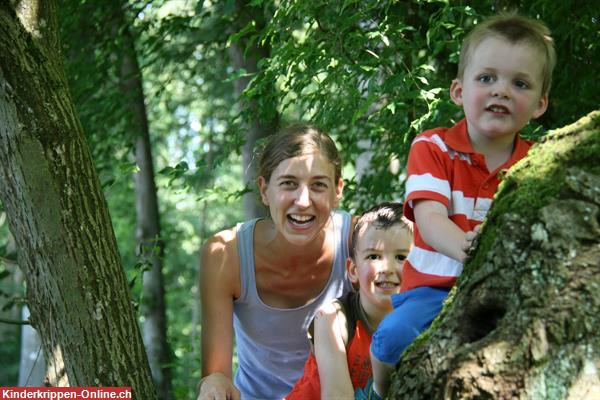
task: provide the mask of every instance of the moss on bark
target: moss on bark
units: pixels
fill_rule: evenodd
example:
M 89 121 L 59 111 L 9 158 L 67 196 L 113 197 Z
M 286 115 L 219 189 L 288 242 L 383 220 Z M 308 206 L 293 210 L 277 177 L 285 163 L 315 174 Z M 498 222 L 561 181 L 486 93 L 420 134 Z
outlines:
M 512 168 L 500 186 L 474 255 L 468 262 L 442 313 L 427 332 L 417 339 L 405 353 L 394 376 L 389 398 L 406 399 L 509 399 L 585 399 L 600 398 L 600 278 L 600 111 L 595 111 L 574 124 L 552 132 L 532 148 L 528 156 Z

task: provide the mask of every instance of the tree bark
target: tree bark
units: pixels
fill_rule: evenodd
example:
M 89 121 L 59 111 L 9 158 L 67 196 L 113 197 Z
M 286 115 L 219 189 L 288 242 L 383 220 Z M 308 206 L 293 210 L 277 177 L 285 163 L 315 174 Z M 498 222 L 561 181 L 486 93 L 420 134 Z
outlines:
M 19 264 L 24 268 L 32 323 L 41 336 L 49 371 L 57 373 L 53 381 L 62 385 L 83 386 L 130 386 L 136 399 L 157 399 L 141 338 L 132 307 L 109 215 L 84 137 L 69 94 L 59 51 L 56 18 L 56 1 L 23 0 L 18 2 L 0 2 L 0 139 L 0 193 L 19 252 Z
M 242 102 L 247 112 L 243 127 L 245 131 L 245 142 L 242 149 L 242 162 L 244 182 L 250 188 L 256 187 L 257 171 L 258 162 L 255 150 L 257 142 L 275 132 L 279 123 L 278 114 L 273 105 L 269 111 L 254 98 Z M 259 46 L 256 42 L 249 43 L 247 36 L 232 43 L 229 49 L 229 54 L 235 70 L 243 70 L 247 73 L 234 81 L 235 96 L 240 99 L 251 79 L 259 70 L 258 62 L 268 57 L 270 52 L 270 47 L 266 45 Z M 250 6 L 246 0 L 236 0 L 236 18 L 234 24 L 235 32 L 239 31 L 252 21 L 256 23 L 258 29 L 262 29 L 265 24 L 265 16 L 257 12 L 257 8 Z M 243 198 L 246 219 L 266 216 L 267 212 L 264 206 L 260 201 L 257 193 L 253 191 L 245 194 Z M 268 95 L 272 93 L 264 93 L 265 99 Z M 266 100 L 263 104 L 270 104 Z
M 163 272 L 164 242 L 161 238 L 160 219 L 157 191 L 155 182 L 151 143 L 142 82 L 142 76 L 135 49 L 134 42 L 124 11 L 124 5 L 118 3 L 115 9 L 119 14 L 117 18 L 122 41 L 121 89 L 131 112 L 128 116 L 128 127 L 132 131 L 125 133 L 133 135 L 135 142 L 135 158 L 139 171 L 134 175 L 137 225 L 136 236 L 141 259 L 147 269 L 143 274 L 142 314 L 144 318 L 143 327 L 143 339 L 152 373 L 160 398 L 166 400 L 172 399 L 171 386 L 170 350 L 167 339 L 167 324 Z
M 418 338 L 404 354 L 394 376 L 389 398 L 434 399 L 600 399 L 600 312 L 600 111 L 595 111 L 574 124 L 551 133 L 530 151 L 529 155 L 511 170 L 500 187 L 474 256 L 468 262 L 442 313 L 427 332 Z

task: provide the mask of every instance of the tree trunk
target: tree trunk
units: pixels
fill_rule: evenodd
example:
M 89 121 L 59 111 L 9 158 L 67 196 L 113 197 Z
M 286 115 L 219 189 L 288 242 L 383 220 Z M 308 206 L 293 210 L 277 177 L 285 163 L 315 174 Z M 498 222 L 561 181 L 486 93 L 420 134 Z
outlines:
M 245 142 L 242 149 L 242 162 L 244 182 L 249 188 L 256 188 L 257 164 L 255 148 L 258 141 L 274 133 L 278 125 L 278 113 L 271 104 L 269 110 L 263 109 L 270 103 L 266 101 L 261 105 L 255 98 L 242 102 L 247 112 L 243 128 L 245 132 Z M 258 62 L 268 57 L 271 49 L 268 45 L 259 46 L 255 41 L 250 44 L 247 37 L 243 37 L 232 43 L 229 49 L 229 54 L 235 70 L 243 70 L 247 73 L 235 80 L 234 87 L 236 97 L 240 99 L 252 76 L 259 71 Z M 258 29 L 264 28 L 265 20 L 263 15 L 257 12 L 257 8 L 250 6 L 246 0 L 236 0 L 236 16 L 234 28 L 237 33 L 251 21 L 255 21 Z M 260 201 L 257 193 L 253 191 L 243 195 L 245 215 L 248 219 L 265 216 L 267 211 Z M 271 94 L 266 92 L 265 98 Z
M 32 323 L 41 336 L 49 371 L 56 373 L 55 382 L 77 386 L 130 386 L 136 399 L 157 399 L 141 338 L 132 307 L 109 215 L 84 137 L 69 94 L 60 57 L 55 13 L 56 1 L 23 1 L 19 2 L 0 2 L 0 135 L 0 193 L 19 252 L 19 264 L 24 269 Z
M 551 133 L 530 151 L 529 156 L 514 167 L 501 185 L 475 254 L 468 262 L 449 303 L 429 331 L 420 337 L 404 354 L 393 379 L 390 398 L 433 399 L 600 399 L 600 312 L 600 111 L 596 111 L 574 124 Z
M 144 97 L 141 72 L 135 50 L 133 38 L 125 18 L 123 5 L 115 7 L 120 14 L 117 18 L 123 46 L 121 73 L 121 86 L 126 103 L 131 111 L 127 126 L 132 130 L 126 134 L 132 134 L 135 139 L 135 158 L 139 171 L 134 175 L 137 224 L 136 236 L 142 261 L 148 267 L 143 276 L 143 290 L 142 313 L 144 318 L 143 327 L 143 338 L 154 381 L 160 398 L 166 400 L 171 399 L 171 383 L 170 350 L 167 339 L 167 329 L 163 272 L 164 243 L 160 236 L 160 220 L 157 191 L 154 179 L 154 170 L 148 122 Z

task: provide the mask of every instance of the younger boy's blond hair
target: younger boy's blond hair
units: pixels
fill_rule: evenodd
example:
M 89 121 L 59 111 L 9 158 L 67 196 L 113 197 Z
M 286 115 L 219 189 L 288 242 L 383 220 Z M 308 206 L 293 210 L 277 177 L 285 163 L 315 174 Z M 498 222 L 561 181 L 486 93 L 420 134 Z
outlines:
M 457 77 L 458 79 L 462 79 L 466 67 L 470 60 L 471 55 L 474 49 L 485 39 L 491 37 L 499 37 L 513 44 L 525 42 L 537 48 L 544 57 L 542 95 L 548 94 L 551 84 L 553 70 L 556 63 L 556 54 L 552 37 L 549 29 L 543 22 L 533 19 L 518 15 L 515 11 L 508 13 L 502 13 L 487 19 L 481 23 L 476 25 L 473 29 L 466 37 L 463 42 L 460 54 Z

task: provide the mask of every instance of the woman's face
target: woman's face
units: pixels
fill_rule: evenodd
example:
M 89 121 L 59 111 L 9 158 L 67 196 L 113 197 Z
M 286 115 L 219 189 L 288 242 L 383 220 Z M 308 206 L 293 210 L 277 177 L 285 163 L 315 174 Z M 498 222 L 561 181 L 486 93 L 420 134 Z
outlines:
M 271 216 L 277 230 L 291 243 L 295 245 L 304 245 L 309 243 L 321 233 L 329 220 L 330 213 L 338 204 L 342 194 L 343 182 L 341 178 L 336 182 L 335 177 L 334 165 L 319 153 L 315 153 L 295 157 L 284 160 L 276 168 L 271 175 L 270 181 L 267 183 L 263 177 L 259 177 L 259 186 L 263 203 L 269 207 Z

